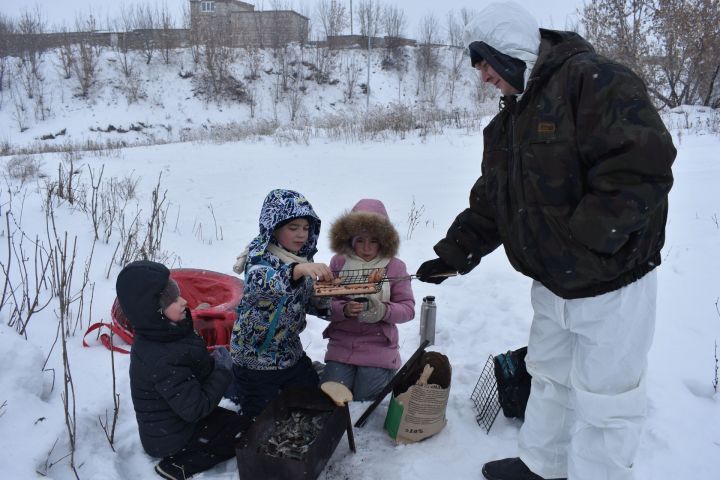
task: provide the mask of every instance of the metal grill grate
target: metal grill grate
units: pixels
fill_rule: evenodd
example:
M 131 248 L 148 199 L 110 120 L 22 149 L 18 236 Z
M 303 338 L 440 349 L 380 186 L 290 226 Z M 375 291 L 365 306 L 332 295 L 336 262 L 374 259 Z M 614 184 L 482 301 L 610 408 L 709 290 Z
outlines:
M 476 414 L 476 421 L 488 434 L 501 408 L 498 398 L 498 391 L 497 384 L 494 373 L 494 357 L 490 355 L 483 369 L 479 379 L 471 395 L 471 399 L 473 402 L 473 408 Z
M 345 270 L 333 273 L 336 279 L 332 282 L 315 282 L 315 296 L 338 296 L 370 294 L 379 292 L 382 287 L 382 283 L 387 280 L 385 268 L 378 268 L 374 269 L 367 269 Z

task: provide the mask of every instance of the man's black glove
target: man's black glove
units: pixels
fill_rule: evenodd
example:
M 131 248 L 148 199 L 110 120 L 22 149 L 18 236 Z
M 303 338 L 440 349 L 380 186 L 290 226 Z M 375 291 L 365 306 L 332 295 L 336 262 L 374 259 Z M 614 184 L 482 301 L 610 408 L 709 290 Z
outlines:
M 418 269 L 416 275 L 419 280 L 427 283 L 440 284 L 449 276 L 457 274 L 457 270 L 447 264 L 442 259 L 438 258 L 424 262 Z

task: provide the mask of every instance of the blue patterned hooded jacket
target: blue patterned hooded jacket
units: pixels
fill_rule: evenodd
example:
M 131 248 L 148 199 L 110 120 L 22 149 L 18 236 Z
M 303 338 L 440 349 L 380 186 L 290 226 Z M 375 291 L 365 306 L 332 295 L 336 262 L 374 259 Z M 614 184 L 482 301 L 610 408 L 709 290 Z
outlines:
M 310 225 L 308 240 L 297 255 L 312 261 L 319 236 L 321 222 L 308 201 L 303 195 L 291 190 L 278 189 L 270 192 L 264 200 L 259 219 L 259 235 L 252 240 L 248 248 L 247 259 L 244 268 L 245 278 L 244 295 L 238 309 L 238 318 L 233 328 L 232 343 L 233 360 L 236 365 L 255 370 L 276 370 L 289 368 L 295 365 L 304 354 L 299 335 L 306 327 L 306 312 L 315 313 L 311 303 L 313 284 L 310 279 L 304 277 L 296 282 L 292 282 L 290 265 L 283 262 L 267 250 L 268 243 L 278 243 L 273 236 L 274 229 L 281 223 L 299 217 L 307 218 Z

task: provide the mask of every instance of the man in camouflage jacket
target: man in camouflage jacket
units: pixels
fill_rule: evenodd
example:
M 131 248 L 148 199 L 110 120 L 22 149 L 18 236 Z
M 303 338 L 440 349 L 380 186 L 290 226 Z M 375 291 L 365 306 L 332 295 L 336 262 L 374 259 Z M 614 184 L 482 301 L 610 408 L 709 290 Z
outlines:
M 671 137 L 649 99 L 643 82 L 629 69 L 595 53 L 591 45 L 576 33 L 538 29 L 533 17 L 515 3 L 489 5 L 466 31 L 472 65 L 503 94 L 500 111 L 485 129 L 482 174 L 471 190 L 469 208 L 460 213 L 434 250 L 439 258 L 425 262 L 416 273 L 421 280 L 439 284 L 444 278 L 433 275 L 449 272 L 468 273 L 483 257 L 502 244 L 513 267 L 534 280 L 531 294 L 534 313 L 526 360 L 533 382 L 519 442 L 520 457 L 488 462 L 482 472 L 490 480 L 536 480 L 544 478 L 632 479 L 632 467 L 646 406 L 644 374 L 654 327 L 657 284 L 655 269 L 660 263 L 668 208 L 667 197 L 673 182 L 671 167 L 676 153 Z

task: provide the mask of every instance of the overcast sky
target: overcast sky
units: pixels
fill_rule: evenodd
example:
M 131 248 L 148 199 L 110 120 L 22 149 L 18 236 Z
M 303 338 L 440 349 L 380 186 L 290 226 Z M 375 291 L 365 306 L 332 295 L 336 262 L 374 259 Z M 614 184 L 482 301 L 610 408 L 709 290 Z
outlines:
M 182 16 L 183 6 L 187 4 L 187 0 L 150 0 L 146 2 L 118 0 L 1 0 L 0 5 L 0 12 L 9 17 L 18 17 L 23 10 L 38 6 L 49 26 L 65 24 L 72 27 L 77 13 L 86 13 L 91 11 L 97 17 L 99 26 L 105 26 L 107 16 L 116 17 L 121 5 L 132 5 L 136 3 L 166 4 L 179 20 Z M 447 12 L 465 7 L 477 10 L 482 9 L 490 1 L 454 0 L 381 0 L 382 4 L 394 4 L 403 9 L 409 22 L 405 33 L 412 38 L 416 33 L 419 20 L 429 13 L 434 13 L 443 24 Z M 555 0 L 535 1 L 519 0 L 517 1 L 535 15 L 540 25 L 544 27 L 559 29 L 565 28 L 568 22 L 576 18 L 575 11 L 583 6 L 583 0 Z M 279 0 L 284 4 L 292 4 L 297 11 L 314 13 L 315 0 Z M 257 9 L 271 9 L 272 0 L 257 1 L 245 0 L 249 3 L 255 4 Z M 354 0 L 355 7 L 361 0 Z M 345 0 L 348 5 L 351 1 Z

